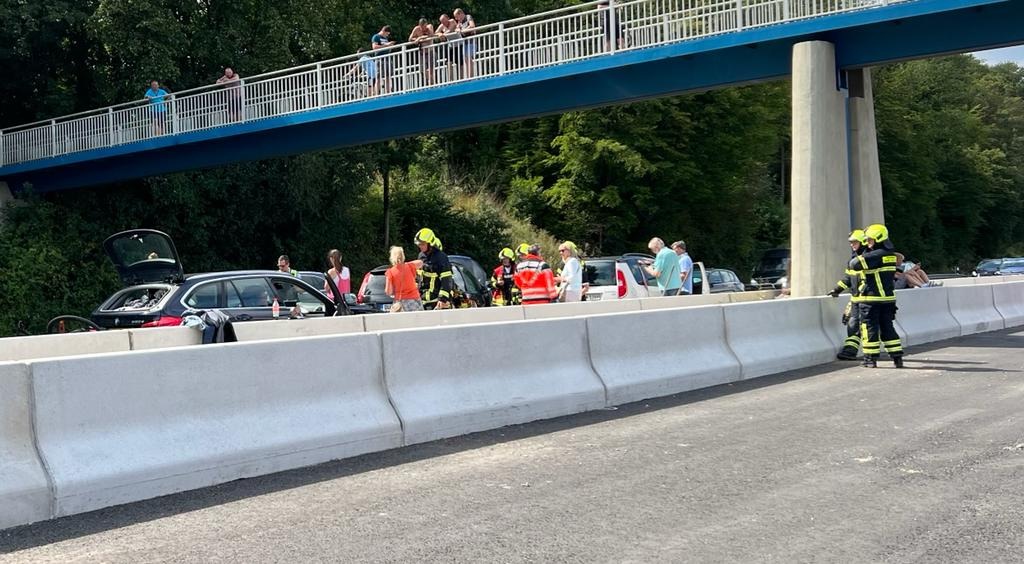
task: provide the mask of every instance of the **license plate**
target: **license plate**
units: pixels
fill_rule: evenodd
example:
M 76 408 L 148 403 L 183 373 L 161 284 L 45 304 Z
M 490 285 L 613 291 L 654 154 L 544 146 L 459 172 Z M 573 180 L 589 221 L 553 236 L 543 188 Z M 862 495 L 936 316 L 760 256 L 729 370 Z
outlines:
M 387 312 L 390 310 L 391 304 L 379 304 L 379 310 L 382 312 Z
M 587 301 L 601 301 L 601 300 L 603 296 L 602 294 L 588 294 L 587 297 Z

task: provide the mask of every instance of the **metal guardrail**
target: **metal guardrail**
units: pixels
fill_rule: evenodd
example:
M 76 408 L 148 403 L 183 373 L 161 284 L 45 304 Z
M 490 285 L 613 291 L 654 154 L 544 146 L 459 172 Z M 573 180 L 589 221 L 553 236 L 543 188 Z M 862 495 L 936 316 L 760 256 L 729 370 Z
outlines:
M 141 100 L 0 130 L 0 166 L 8 165 L 232 125 L 488 77 L 505 75 L 564 63 L 814 17 L 876 7 L 912 0 L 645 0 L 623 1 L 608 0 L 588 3 L 480 27 L 467 34 L 452 33 L 419 44 L 410 43 L 250 77 L 235 82 L 205 86 L 171 94 L 161 101 Z

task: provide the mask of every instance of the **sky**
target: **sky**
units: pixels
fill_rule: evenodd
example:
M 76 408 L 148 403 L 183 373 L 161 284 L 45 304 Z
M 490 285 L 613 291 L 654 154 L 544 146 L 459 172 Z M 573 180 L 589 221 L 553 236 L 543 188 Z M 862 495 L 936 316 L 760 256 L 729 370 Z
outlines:
M 993 65 L 1009 61 L 1014 62 L 1019 66 L 1024 67 L 1024 45 L 974 53 L 972 54 L 987 64 Z

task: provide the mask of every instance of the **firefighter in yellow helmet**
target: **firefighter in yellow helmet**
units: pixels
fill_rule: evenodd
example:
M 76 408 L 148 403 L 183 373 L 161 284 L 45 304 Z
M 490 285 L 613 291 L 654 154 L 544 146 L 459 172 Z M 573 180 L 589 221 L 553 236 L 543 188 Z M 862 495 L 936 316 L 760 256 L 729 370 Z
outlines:
M 862 333 L 862 349 L 864 353 L 864 366 L 873 368 L 877 367 L 877 360 L 883 346 L 898 368 L 903 368 L 903 351 L 900 339 L 894 325 L 896 310 L 896 299 L 894 289 L 895 275 L 898 263 L 898 258 L 889 239 L 887 227 L 880 224 L 874 224 L 864 229 L 868 250 L 851 261 L 850 268 L 860 273 L 863 278 L 863 284 L 861 288 L 859 308 L 861 313 Z
M 844 277 L 838 281 L 836 287 L 828 294 L 833 297 L 837 297 L 845 291 L 850 291 L 851 299 L 847 306 L 842 317 L 842 322 L 847 328 L 847 336 L 842 349 L 837 355 L 838 360 L 856 360 L 861 346 L 861 320 L 859 308 L 861 301 L 860 292 L 863 281 L 860 271 L 854 270 L 847 266 Z M 866 251 L 866 241 L 863 230 L 857 229 L 850 233 L 848 238 L 854 259 Z
M 420 291 L 424 309 L 450 309 L 453 290 L 453 277 L 451 264 L 447 256 L 442 250 L 443 246 L 432 230 L 424 227 L 415 234 L 414 242 L 420 250 L 419 259 L 423 262 L 420 271 Z
M 516 270 L 515 259 L 515 254 L 512 249 L 506 247 L 499 252 L 498 257 L 500 263 L 493 271 L 491 279 L 492 295 L 494 305 L 517 305 L 521 302 L 519 289 L 515 284 L 514 278 Z

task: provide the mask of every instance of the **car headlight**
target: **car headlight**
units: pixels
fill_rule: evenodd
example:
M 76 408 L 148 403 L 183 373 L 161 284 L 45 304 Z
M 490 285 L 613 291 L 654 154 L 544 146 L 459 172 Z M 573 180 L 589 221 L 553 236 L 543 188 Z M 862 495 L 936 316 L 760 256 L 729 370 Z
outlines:
M 755 279 L 751 279 L 750 281 L 750 285 L 755 286 L 759 285 L 758 284 Z

